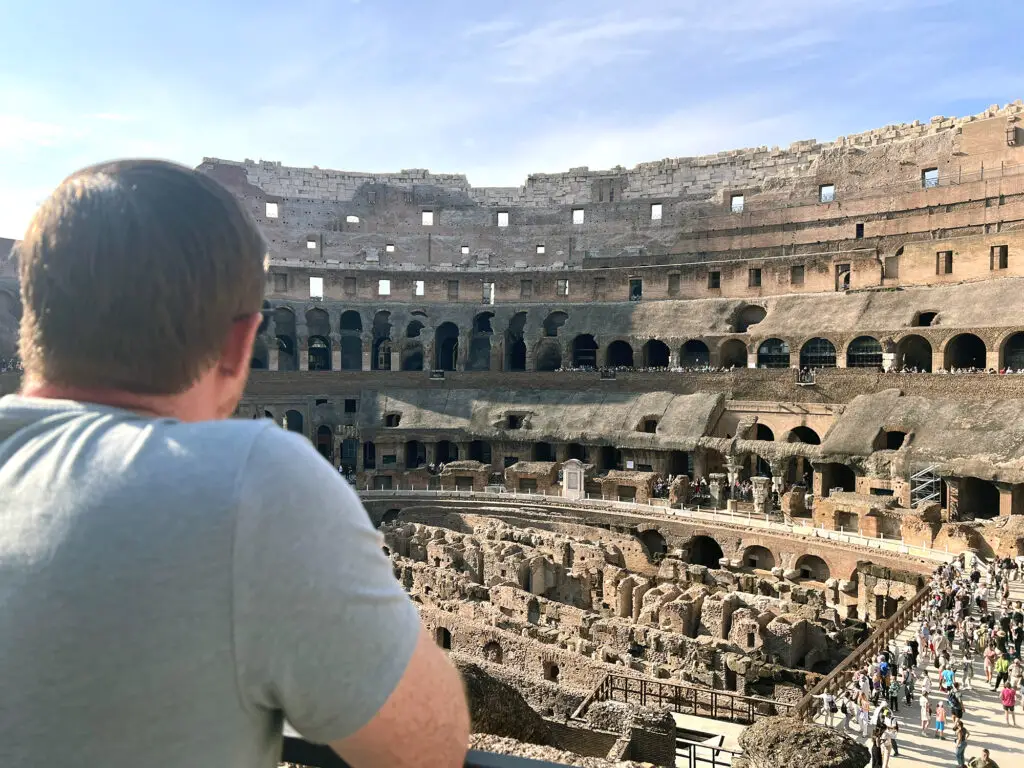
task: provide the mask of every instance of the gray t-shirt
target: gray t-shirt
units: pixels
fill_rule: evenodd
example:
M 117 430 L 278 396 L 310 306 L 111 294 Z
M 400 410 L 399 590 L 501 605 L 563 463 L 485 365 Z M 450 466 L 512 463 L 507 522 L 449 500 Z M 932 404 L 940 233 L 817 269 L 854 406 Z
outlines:
M 420 626 L 416 610 L 394 577 L 381 541 L 354 492 L 308 441 L 269 422 L 237 420 L 188 424 L 95 405 L 7 396 L 0 405 L 0 765 L 198 768 L 258 768 L 278 765 L 283 718 L 310 740 L 325 742 L 349 736 L 369 721 L 396 687 L 414 650 Z

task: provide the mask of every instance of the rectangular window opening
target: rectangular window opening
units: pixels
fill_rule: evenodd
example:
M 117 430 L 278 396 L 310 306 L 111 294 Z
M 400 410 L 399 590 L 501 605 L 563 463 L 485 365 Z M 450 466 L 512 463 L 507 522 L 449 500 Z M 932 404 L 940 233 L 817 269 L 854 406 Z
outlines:
M 731 211 L 734 213 L 739 213 L 743 212 L 745 203 L 745 196 L 741 194 L 735 194 L 731 196 Z
M 708 289 L 720 289 L 721 285 L 721 271 L 710 271 L 708 274 Z
M 380 279 L 378 282 L 378 296 L 389 296 L 391 293 L 391 283 L 390 279 Z
M 994 270 L 1008 269 L 1008 245 L 991 246 L 990 253 L 990 268 Z
M 344 413 L 353 413 L 357 412 L 357 399 L 345 399 L 344 404 Z
M 421 221 L 423 226 L 433 226 L 434 222 L 434 212 L 431 210 L 422 211 L 421 217 Z
M 545 254 L 545 246 L 543 245 L 537 245 L 536 248 L 536 252 L 539 256 Z
M 667 291 L 670 296 L 678 295 L 680 288 L 680 280 L 681 278 L 679 274 L 670 274 L 668 277 L 668 284 Z
M 593 282 L 594 290 L 594 299 L 602 299 L 606 298 L 606 277 L 595 277 Z
M 663 211 L 663 204 L 651 204 L 651 221 L 657 221 L 662 219 Z
M 953 251 L 941 251 L 936 253 L 936 274 L 942 275 L 945 274 L 952 274 L 953 270 Z
M 832 203 L 835 199 L 835 185 L 832 184 L 819 185 L 819 201 L 822 203 Z
M 461 246 L 461 254 L 464 255 L 468 255 L 470 252 L 470 248 L 468 245 L 465 245 Z
M 864 223 L 857 222 L 855 226 L 855 239 L 864 239 Z
M 495 300 L 495 282 L 483 282 L 482 303 L 486 304 L 493 305 Z
M 384 426 L 391 428 L 398 427 L 400 423 L 401 415 L 399 414 L 385 414 Z
M 938 168 L 930 168 L 922 170 L 921 175 L 922 188 L 928 188 L 937 187 L 939 184 L 939 172 Z
M 306 243 L 307 250 L 317 250 L 317 241 L 314 239 L 309 239 Z
M 509 212 L 505 211 L 499 211 L 497 215 L 497 223 L 498 227 L 504 228 L 509 226 Z
M 385 249 L 386 253 L 391 253 L 395 252 L 396 248 L 394 244 L 386 244 Z
M 558 279 L 556 282 L 556 295 L 562 297 L 567 297 L 569 294 L 569 283 L 568 279 Z
M 805 269 L 804 265 L 796 265 L 791 267 L 791 284 L 796 285 L 800 285 L 804 284 L 805 273 Z
M 454 301 L 459 299 L 459 280 L 450 280 L 447 284 L 447 295 L 449 301 Z
M 572 209 L 572 223 L 578 225 L 584 224 L 585 218 L 585 209 Z
M 357 292 L 357 277 L 344 277 L 344 293 L 348 296 L 355 296 Z
M 521 298 L 532 298 L 533 289 L 532 280 L 521 280 Z
M 642 279 L 637 278 L 629 279 L 629 301 L 641 301 L 643 294 L 643 284 Z
M 894 279 L 899 277 L 899 255 L 893 255 L 885 258 L 883 266 L 883 277 L 889 279 Z
M 274 202 L 266 202 L 266 218 L 278 218 L 279 212 L 278 203 Z
M 413 292 L 415 296 L 423 296 L 425 292 L 425 280 L 413 280 Z
M 323 277 L 309 277 L 309 297 L 323 299 Z
M 288 278 L 287 274 L 274 274 L 273 277 L 274 292 L 286 292 L 288 289 Z
M 359 217 L 355 215 L 346 215 L 346 223 L 358 224 L 360 221 Z
M 749 271 L 748 287 L 760 287 L 762 284 L 762 270 L 759 268 L 751 268 Z

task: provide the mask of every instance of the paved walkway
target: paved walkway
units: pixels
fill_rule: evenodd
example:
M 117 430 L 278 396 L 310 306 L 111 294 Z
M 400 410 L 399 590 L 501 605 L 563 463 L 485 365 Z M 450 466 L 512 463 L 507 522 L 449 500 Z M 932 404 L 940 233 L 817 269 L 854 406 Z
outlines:
M 1016 709 L 1017 727 L 1005 725 L 1004 715 L 997 693 L 991 691 L 984 677 L 983 665 L 979 656 L 974 665 L 974 689 L 963 691 L 964 722 L 969 733 L 966 760 L 980 755 L 982 747 L 989 749 L 991 758 L 1002 768 L 1024 768 L 1024 713 L 1018 705 Z M 896 714 L 900 724 L 898 741 L 901 757 L 892 757 L 890 768 L 901 766 L 927 766 L 946 768 L 955 766 L 955 739 L 951 726 L 951 718 L 947 720 L 947 732 L 945 741 L 938 740 L 931 729 L 922 737 L 920 729 L 920 709 L 916 692 L 909 707 L 900 702 L 900 711 Z M 926 671 L 923 666 L 918 666 L 918 673 L 927 671 L 931 679 L 933 708 L 939 697 L 938 676 L 934 667 L 929 665 Z M 1024 583 L 1014 581 L 1011 585 L 1011 600 L 1024 600 Z M 899 637 L 900 646 L 916 632 L 921 623 L 915 620 Z M 870 739 L 860 739 L 860 731 L 851 724 L 849 734 L 870 747 Z M 834 723 L 837 728 L 842 722 L 842 716 L 836 716 Z M 914 689 L 920 692 L 920 680 Z M 824 722 L 820 714 L 816 722 Z M 964 685 L 959 674 L 956 680 Z M 933 730 L 934 716 L 930 722 Z

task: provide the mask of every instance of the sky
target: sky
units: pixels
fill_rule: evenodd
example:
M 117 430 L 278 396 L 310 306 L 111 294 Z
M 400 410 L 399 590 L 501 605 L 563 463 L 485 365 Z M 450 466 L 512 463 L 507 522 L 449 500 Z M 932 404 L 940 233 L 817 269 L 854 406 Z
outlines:
M 0 0 L 0 237 L 20 238 L 34 209 L 67 174 L 87 164 L 123 156 L 161 157 L 196 166 L 206 157 L 281 161 L 286 165 L 380 172 L 412 168 L 466 175 L 473 186 L 520 186 L 529 174 L 587 166 L 593 169 L 813 138 L 825 140 L 894 123 L 974 113 L 1024 97 L 1024 71 L 1012 33 L 1024 20 L 1024 4 L 1008 0 L 416 0 L 176 0 Z

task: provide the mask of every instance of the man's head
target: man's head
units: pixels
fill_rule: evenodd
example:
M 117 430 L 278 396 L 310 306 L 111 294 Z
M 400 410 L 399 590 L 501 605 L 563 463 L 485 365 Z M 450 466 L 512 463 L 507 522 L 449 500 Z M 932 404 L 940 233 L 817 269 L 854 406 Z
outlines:
M 189 420 L 227 417 L 234 411 L 247 380 L 253 339 L 259 325 L 264 286 L 266 245 L 252 220 L 229 192 L 205 175 L 181 166 L 157 160 L 122 160 L 89 167 L 68 177 L 37 211 L 18 250 L 23 311 L 19 347 L 25 369 L 25 393 L 142 407 Z

